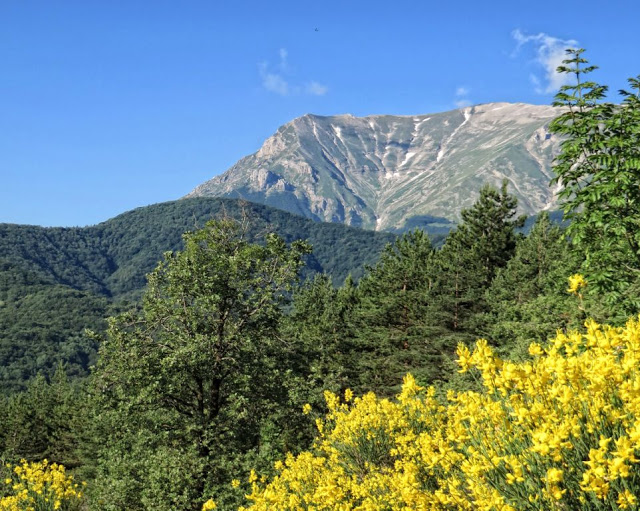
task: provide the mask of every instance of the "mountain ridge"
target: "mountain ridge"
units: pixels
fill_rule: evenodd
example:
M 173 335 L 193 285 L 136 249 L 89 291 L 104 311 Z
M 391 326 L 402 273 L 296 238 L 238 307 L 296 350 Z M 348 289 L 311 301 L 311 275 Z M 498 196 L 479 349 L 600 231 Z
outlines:
M 235 197 L 276 207 L 320 221 L 332 221 L 369 229 L 396 231 L 414 227 L 430 226 L 429 231 L 448 230 L 458 218 L 461 210 L 472 205 L 481 186 L 486 183 L 497 185 L 505 178 L 510 182 L 510 190 L 519 200 L 521 213 L 532 214 L 556 208 L 555 192 L 547 186 L 552 177 L 551 162 L 559 150 L 560 139 L 548 132 L 548 123 L 560 113 L 556 107 L 519 103 L 488 103 L 440 113 L 408 116 L 374 115 L 359 117 L 348 114 L 329 116 L 306 114 L 283 125 L 256 152 L 241 159 L 224 173 L 201 184 L 184 197 L 208 196 Z

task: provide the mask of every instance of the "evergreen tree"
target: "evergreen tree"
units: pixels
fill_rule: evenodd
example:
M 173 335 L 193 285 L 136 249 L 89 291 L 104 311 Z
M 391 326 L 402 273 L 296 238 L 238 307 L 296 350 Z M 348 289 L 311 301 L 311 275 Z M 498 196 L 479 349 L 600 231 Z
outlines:
M 518 243 L 514 255 L 504 268 L 500 269 L 486 293 L 486 301 L 490 310 L 484 317 L 484 330 L 488 339 L 499 346 L 506 355 L 522 356 L 531 342 L 544 342 L 560 329 L 579 328 L 584 320 L 584 304 L 567 292 L 568 277 L 579 270 L 581 256 L 570 248 L 562 228 L 552 225 L 547 214 L 541 213 L 528 236 Z
M 37 461 L 44 459 L 61 464 L 69 468 L 75 468 L 81 465 L 83 433 L 88 415 L 88 403 L 87 394 L 82 381 L 71 382 L 66 375 L 64 367 L 60 364 L 49 383 L 41 373 L 30 381 L 25 390 L 0 399 L 0 459 L 15 463 L 22 459 Z
M 499 191 L 488 185 L 481 188 L 479 198 L 471 208 L 462 211 L 462 224 L 448 236 L 442 249 L 438 254 L 437 263 L 438 267 L 436 289 L 441 321 L 453 332 L 463 332 L 476 333 L 478 329 L 477 315 L 487 310 L 484 293 L 492 281 L 498 269 L 504 267 L 513 255 L 518 237 L 515 230 L 524 224 L 525 217 L 514 218 L 516 214 L 517 199 L 507 193 L 507 183 L 505 179 Z
M 324 406 L 323 390 L 329 390 L 339 393 L 352 386 L 353 378 L 357 378 L 358 370 L 353 364 L 356 347 L 354 343 L 355 333 L 352 316 L 355 307 L 359 300 L 357 289 L 351 277 L 347 278 L 343 286 L 339 288 L 334 287 L 328 275 L 319 274 L 296 290 L 293 299 L 293 309 L 286 319 L 283 328 L 283 337 L 292 340 L 295 346 L 295 356 L 299 362 L 297 373 L 306 377 L 304 387 L 311 391 L 307 401 L 320 406 Z
M 442 350 L 440 339 L 443 330 L 432 315 L 432 291 L 436 277 L 434 263 L 436 253 L 427 235 L 423 231 L 415 230 L 404 235 L 384 250 L 377 265 L 371 268 L 359 284 L 360 300 L 355 313 L 357 333 L 361 354 L 358 387 L 360 391 L 373 390 L 384 395 L 392 395 L 397 392 L 406 373 L 411 372 L 423 383 L 432 382 L 441 377 L 442 364 L 441 360 Z

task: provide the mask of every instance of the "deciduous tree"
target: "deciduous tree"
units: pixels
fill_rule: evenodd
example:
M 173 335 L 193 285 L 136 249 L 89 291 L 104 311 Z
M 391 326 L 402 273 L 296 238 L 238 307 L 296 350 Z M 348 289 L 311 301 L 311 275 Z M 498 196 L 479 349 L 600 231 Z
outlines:
M 608 88 L 593 81 L 585 80 L 585 76 L 597 69 L 583 57 L 584 49 L 568 49 L 567 57 L 557 71 L 575 76 L 575 83 L 561 87 L 553 104 L 564 108 L 564 112 L 551 123 L 550 130 L 566 137 L 554 166 L 556 176 L 552 183 L 562 184 L 563 188 L 559 195 L 564 200 L 563 207 L 566 218 L 570 220 L 568 234 L 586 255 L 583 270 L 593 292 L 606 292 L 609 303 L 627 304 L 628 313 L 637 311 L 640 306 L 637 281 L 640 274 L 640 76 L 628 79 L 632 92 L 620 91 L 624 99 L 620 104 L 604 101 Z
M 165 260 L 151 273 L 141 309 L 112 318 L 102 347 L 95 381 L 102 408 L 101 425 L 97 434 L 105 438 L 104 447 L 97 450 L 100 462 L 97 498 L 105 509 L 195 509 L 202 505 L 205 490 L 224 495 L 230 492 L 230 469 L 241 469 L 248 459 L 268 461 L 285 447 L 286 432 L 273 425 L 273 413 L 281 415 L 288 405 L 287 366 L 278 362 L 279 326 L 286 295 L 297 278 L 303 255 L 311 251 L 307 243 L 298 241 L 288 246 L 276 234 L 267 235 L 263 244 L 248 243 L 236 221 L 209 222 L 204 230 L 184 235 L 185 247 L 182 252 L 165 254 Z

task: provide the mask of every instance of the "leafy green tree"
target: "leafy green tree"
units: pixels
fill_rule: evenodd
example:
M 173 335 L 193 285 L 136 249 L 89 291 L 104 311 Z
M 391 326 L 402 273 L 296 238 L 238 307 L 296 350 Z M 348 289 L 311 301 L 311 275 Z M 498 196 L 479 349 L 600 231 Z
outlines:
M 621 305 L 629 313 L 637 311 L 640 306 L 638 278 L 640 274 L 640 77 L 628 79 L 632 92 L 619 91 L 624 98 L 620 105 L 604 101 L 608 87 L 583 78 L 597 68 L 583 57 L 584 49 L 568 49 L 568 57 L 557 71 L 575 76 L 575 84 L 562 86 L 553 104 L 565 109 L 550 125 L 550 130 L 565 137 L 560 155 L 556 158 L 554 169 L 556 176 L 552 183 L 562 184 L 563 188 L 559 195 L 563 200 L 564 215 L 571 222 L 567 234 L 585 255 L 583 270 L 593 292 L 606 292 L 609 303 Z
M 215 493 L 221 500 L 232 499 L 231 474 L 242 472 L 250 463 L 265 464 L 286 448 L 287 434 L 274 424 L 273 416 L 281 417 L 288 406 L 287 369 L 279 362 L 279 330 L 283 306 L 310 247 L 300 240 L 288 246 L 277 235 L 269 234 L 262 245 L 247 242 L 239 225 L 233 221 L 209 222 L 204 230 L 184 235 L 185 247 L 181 253 L 165 253 L 165 260 L 151 273 L 141 308 L 112 319 L 102 346 L 95 381 L 101 415 L 95 436 L 111 440 L 96 449 L 99 462 L 95 501 L 103 509 L 199 509 L 208 494 Z

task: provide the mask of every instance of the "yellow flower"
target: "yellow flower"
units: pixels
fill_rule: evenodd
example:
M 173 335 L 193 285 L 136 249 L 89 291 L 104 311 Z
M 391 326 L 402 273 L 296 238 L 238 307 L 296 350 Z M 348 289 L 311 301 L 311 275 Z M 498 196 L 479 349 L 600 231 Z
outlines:
M 635 496 L 628 490 L 623 491 L 625 492 L 619 493 L 617 501 L 616 501 L 620 509 L 626 509 L 635 504 L 637 500 Z
M 640 431 L 640 320 L 630 320 L 625 327 L 611 327 L 587 321 L 583 332 L 558 333 L 553 340 L 529 347 L 533 358 L 523 362 L 502 361 L 485 340 L 478 341 L 473 351 L 461 345 L 457 351 L 462 370 L 477 369 L 482 376 L 480 391 L 448 391 L 445 400 L 434 389 L 419 388 L 412 376 L 406 375 L 401 393 L 393 400 L 380 398 L 372 393 L 342 401 L 331 392 L 325 395 L 329 412 L 325 419 L 316 419 L 319 432 L 312 449 L 295 456 L 290 454 L 276 466 L 276 475 L 268 481 L 251 471 L 251 489 L 245 511 L 308 509 L 318 511 L 325 509 L 374 511 L 379 509 L 490 510 L 513 511 L 519 507 L 514 495 L 538 509 L 559 509 L 567 494 L 585 510 L 596 498 L 609 507 L 615 498 L 619 509 L 636 508 L 640 483 L 633 476 L 639 469 Z M 584 281 L 576 280 L 575 291 L 584 286 Z
M 14 467 L 13 471 L 17 477 L 18 482 L 14 483 L 10 478 L 5 478 L 5 483 L 10 486 L 10 490 L 4 492 L 5 496 L 0 499 L 0 510 L 10 511 L 44 509 L 52 509 L 57 510 L 77 503 L 82 500 L 82 493 L 77 490 L 78 485 L 73 482 L 73 477 L 66 475 L 65 467 L 54 463 L 49 464 L 47 460 L 40 462 L 28 462 L 22 459 L 20 464 Z
M 547 472 L 546 478 L 547 482 L 551 483 L 555 483 L 560 482 L 563 480 L 563 471 L 559 469 L 555 468 L 550 468 Z
M 211 499 L 207 500 L 202 507 L 202 511 L 206 511 L 213 510 L 217 508 L 217 506 L 213 500 Z
M 471 353 L 469 349 L 463 344 L 459 343 L 457 347 L 456 353 L 458 357 L 457 362 L 461 369 L 460 368 L 459 372 L 463 373 L 468 371 L 471 366 Z
M 579 290 L 587 285 L 587 283 L 583 276 L 579 274 L 575 274 L 569 277 L 569 287 L 566 291 L 569 293 L 578 295 Z
M 537 343 L 531 343 L 528 349 L 529 354 L 533 356 L 542 356 L 544 352 L 543 351 L 541 346 Z
M 305 403 L 302 408 L 303 414 L 307 415 L 308 414 L 311 412 L 312 408 L 310 404 L 309 403 Z

